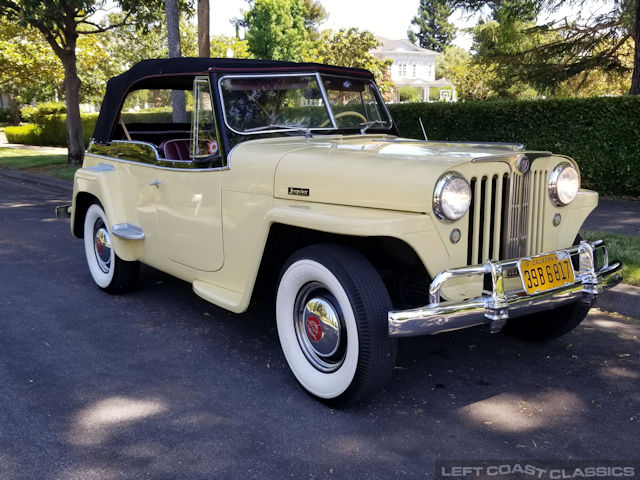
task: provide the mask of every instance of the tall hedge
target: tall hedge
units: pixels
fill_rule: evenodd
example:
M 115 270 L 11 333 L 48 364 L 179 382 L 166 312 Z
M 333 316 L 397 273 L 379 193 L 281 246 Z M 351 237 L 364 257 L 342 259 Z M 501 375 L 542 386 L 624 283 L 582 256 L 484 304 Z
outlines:
M 410 138 L 424 138 L 417 117 L 421 117 L 429 140 L 519 142 L 531 150 L 546 150 L 573 157 L 580 165 L 584 185 L 603 194 L 640 197 L 640 97 L 628 96 L 580 99 L 459 103 L 422 103 L 390 105 L 390 110 L 398 126 L 401 135 Z
M 45 146 L 67 146 L 66 125 L 66 113 L 49 113 L 58 107 L 54 102 L 34 108 L 23 108 L 23 114 L 27 120 L 35 123 L 6 128 L 5 133 L 9 142 L 14 143 Z M 158 111 L 135 113 L 123 113 L 123 119 L 126 123 L 147 122 L 154 123 L 163 122 L 172 123 L 171 112 L 158 109 Z M 94 130 L 98 115 L 97 113 L 81 113 L 84 143 L 88 146 Z
M 16 143 L 45 146 L 67 146 L 66 123 L 66 114 L 50 114 L 39 117 L 37 123 L 5 128 L 5 134 L 9 143 Z M 87 146 L 96 124 L 98 114 L 81 114 L 84 141 Z

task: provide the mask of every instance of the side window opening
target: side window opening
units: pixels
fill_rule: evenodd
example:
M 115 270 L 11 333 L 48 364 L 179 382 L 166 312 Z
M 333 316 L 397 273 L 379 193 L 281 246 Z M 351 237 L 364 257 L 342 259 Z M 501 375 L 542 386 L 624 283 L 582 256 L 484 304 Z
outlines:
M 127 140 L 150 143 L 157 147 L 162 155 L 164 154 L 163 147 L 165 142 L 176 140 L 186 140 L 186 150 L 181 151 L 183 155 L 175 160 L 189 160 L 190 119 L 193 115 L 193 93 L 182 90 L 174 90 L 186 96 L 187 112 L 187 122 L 173 122 L 173 108 L 171 99 L 172 89 L 142 89 L 131 92 L 127 97 L 122 108 L 120 117 L 124 127 L 120 123 L 116 128 L 114 140 Z
M 112 139 L 118 141 L 113 147 L 118 151 L 117 156 L 121 158 L 182 168 L 204 168 L 221 165 L 214 115 L 213 106 L 208 77 L 202 75 L 189 82 L 189 88 L 182 80 L 185 89 L 141 89 L 130 92 L 125 99 Z M 174 121 L 172 96 L 177 92 L 186 98 L 186 121 Z

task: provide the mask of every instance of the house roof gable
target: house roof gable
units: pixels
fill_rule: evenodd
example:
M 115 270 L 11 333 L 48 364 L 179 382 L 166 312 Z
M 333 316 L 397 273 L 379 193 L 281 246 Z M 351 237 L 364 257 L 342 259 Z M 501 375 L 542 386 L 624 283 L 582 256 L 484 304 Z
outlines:
M 402 52 L 419 53 L 431 55 L 438 55 L 438 52 L 420 47 L 414 44 L 407 39 L 398 39 L 394 40 L 383 37 L 375 37 L 382 44 L 373 51 L 378 52 Z

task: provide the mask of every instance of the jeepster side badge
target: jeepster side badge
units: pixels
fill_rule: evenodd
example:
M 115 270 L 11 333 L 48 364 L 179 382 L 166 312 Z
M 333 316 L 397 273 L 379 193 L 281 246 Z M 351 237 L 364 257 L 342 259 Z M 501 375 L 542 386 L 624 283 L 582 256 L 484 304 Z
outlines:
M 288 187 L 288 195 L 299 196 L 309 197 L 310 193 L 310 189 L 305 188 Z

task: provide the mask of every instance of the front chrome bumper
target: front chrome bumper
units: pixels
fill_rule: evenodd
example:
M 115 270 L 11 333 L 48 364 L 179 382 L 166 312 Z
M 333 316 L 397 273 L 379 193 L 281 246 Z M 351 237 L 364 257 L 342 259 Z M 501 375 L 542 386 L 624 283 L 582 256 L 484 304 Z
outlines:
M 603 290 L 617 285 L 622 279 L 622 265 L 618 261 L 610 265 L 605 244 L 601 240 L 593 242 L 583 241 L 578 245 L 563 250 L 569 252 L 572 257 L 577 256 L 579 268 L 575 271 L 575 282 L 570 285 L 529 296 L 524 290 L 511 291 L 505 292 L 503 285 L 503 273 L 508 269 L 516 268 L 520 259 L 501 261 L 488 261 L 484 264 L 443 271 L 435 277 L 429 289 L 430 303 L 423 307 L 401 311 L 391 311 L 388 315 L 389 336 L 394 337 L 404 337 L 426 335 L 486 324 L 493 333 L 500 331 L 508 319 L 519 317 L 578 301 L 591 304 Z M 492 286 L 492 292 L 485 292 L 482 296 L 459 302 L 440 302 L 440 290 L 447 281 L 457 277 L 487 276 Z

